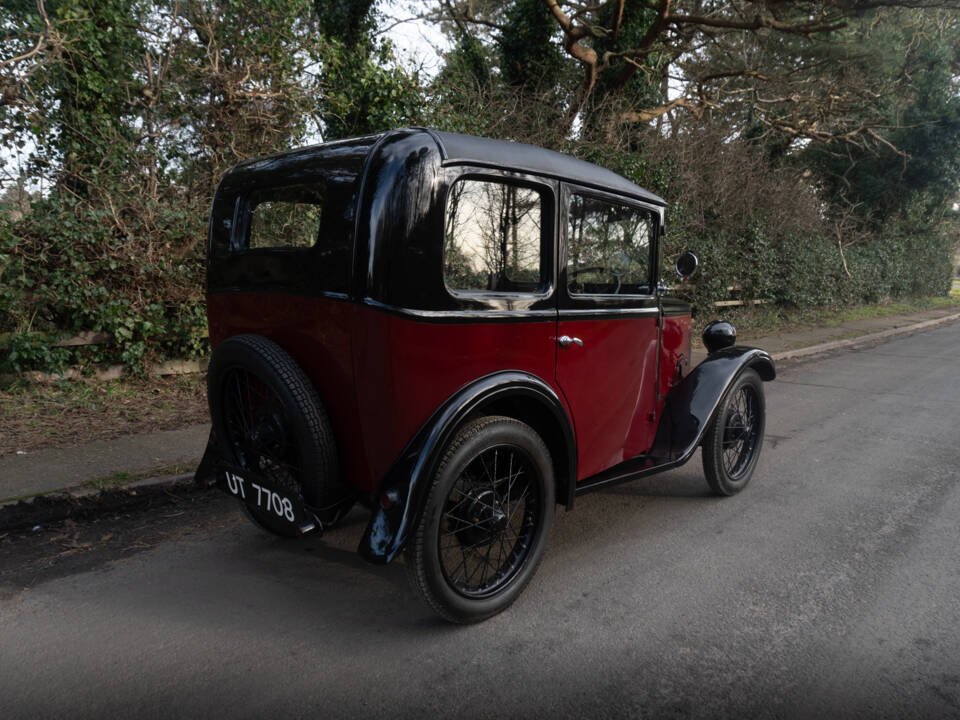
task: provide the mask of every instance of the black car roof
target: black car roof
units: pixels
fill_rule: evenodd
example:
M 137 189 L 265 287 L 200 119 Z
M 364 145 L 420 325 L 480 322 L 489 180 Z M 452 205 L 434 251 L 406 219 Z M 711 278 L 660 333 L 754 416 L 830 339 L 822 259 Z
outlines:
M 238 163 L 227 174 L 232 180 L 239 181 L 249 174 L 275 173 L 289 178 L 292 173 L 307 172 L 301 165 L 302 160 L 323 158 L 333 162 L 361 163 L 384 140 L 392 136 L 417 132 L 429 134 L 436 143 L 445 164 L 460 163 L 540 175 L 624 195 L 662 206 L 666 204 L 665 200 L 607 169 L 572 156 L 527 144 L 421 128 L 404 128 L 378 134 L 334 141 L 287 151 Z
M 665 205 L 665 200 L 607 169 L 569 155 L 526 144 L 447 132 L 427 130 L 436 140 L 446 163 L 461 163 L 507 169 L 541 175 L 634 197 L 654 204 Z

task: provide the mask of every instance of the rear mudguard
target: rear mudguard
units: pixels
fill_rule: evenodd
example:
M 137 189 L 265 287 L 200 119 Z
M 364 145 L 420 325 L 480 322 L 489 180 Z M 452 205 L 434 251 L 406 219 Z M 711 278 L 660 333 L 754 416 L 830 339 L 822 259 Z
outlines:
M 726 391 L 746 368 L 753 368 L 765 382 L 775 379 L 776 373 L 772 358 L 762 349 L 737 346 L 724 348 L 712 353 L 689 373 L 668 395 L 650 455 L 662 463 L 678 464 L 686 461 L 694 452 Z
M 567 450 L 567 467 L 576 468 L 576 446 L 572 429 L 566 409 L 553 389 L 541 379 L 522 371 L 505 371 L 486 376 L 460 389 L 437 410 L 411 440 L 383 478 L 372 516 L 360 542 L 358 552 L 364 559 L 377 564 L 388 563 L 401 551 L 420 518 L 426 498 L 443 451 L 465 419 L 472 413 L 493 402 L 518 397 L 533 399 L 551 412 L 565 435 Z M 566 485 L 572 490 L 575 479 L 569 478 Z
M 195 472 L 194 481 L 204 487 L 208 487 L 215 484 L 219 478 L 218 476 L 223 472 L 222 467 L 229 461 L 222 454 L 217 444 L 213 430 L 211 429 L 205 451 L 200 463 Z
M 746 347 L 727 347 L 712 353 L 686 376 L 667 396 L 650 453 L 626 461 L 608 470 L 579 482 L 575 491 L 579 494 L 609 485 L 630 480 L 679 466 L 689 460 L 697 448 L 725 393 L 746 368 L 754 368 L 764 381 L 774 380 L 776 372 L 772 359 L 764 350 Z

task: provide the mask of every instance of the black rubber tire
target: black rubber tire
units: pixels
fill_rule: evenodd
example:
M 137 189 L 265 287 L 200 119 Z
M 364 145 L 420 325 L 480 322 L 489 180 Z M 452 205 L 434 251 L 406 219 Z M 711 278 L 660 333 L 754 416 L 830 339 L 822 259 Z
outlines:
M 742 372 L 724 395 L 705 433 L 702 443 L 702 461 L 707 482 L 713 492 L 721 496 L 731 496 L 741 491 L 748 483 L 755 469 L 762 446 L 765 423 L 765 402 L 762 382 L 755 370 L 748 368 Z M 735 467 L 729 468 L 724 464 L 723 447 L 728 421 L 733 419 L 738 398 L 745 394 L 754 399 L 756 404 L 754 410 L 756 417 L 749 432 L 752 438 L 749 454 L 741 453 Z
M 479 622 L 503 611 L 513 603 L 532 578 L 543 557 L 553 522 L 555 506 L 555 485 L 550 453 L 543 441 L 531 427 L 515 419 L 501 416 L 486 416 L 470 423 L 461 429 L 447 447 L 437 470 L 419 523 L 406 549 L 406 566 L 411 583 L 429 607 L 448 621 L 459 623 Z M 506 447 L 521 456 L 535 475 L 536 499 L 532 510 L 529 503 L 524 505 L 523 523 L 531 517 L 529 549 L 525 550 L 519 565 L 492 593 L 482 597 L 468 597 L 458 590 L 445 573 L 440 556 L 441 524 L 449 496 L 463 473 L 485 451 Z
M 221 342 L 213 352 L 207 374 L 208 399 L 213 427 L 220 447 L 232 462 L 242 467 L 248 464 L 233 444 L 224 415 L 227 390 L 225 386 L 237 371 L 248 374 L 262 383 L 280 402 L 284 431 L 288 434 L 289 454 L 296 459 L 297 478 L 289 478 L 308 505 L 321 508 L 329 507 L 344 501 L 348 494 L 341 481 L 335 439 L 329 419 L 313 386 L 303 371 L 283 349 L 271 340 L 257 335 L 237 335 Z M 286 523 L 280 522 L 271 514 L 241 504 L 254 524 L 274 534 L 286 537 L 297 537 L 296 531 Z

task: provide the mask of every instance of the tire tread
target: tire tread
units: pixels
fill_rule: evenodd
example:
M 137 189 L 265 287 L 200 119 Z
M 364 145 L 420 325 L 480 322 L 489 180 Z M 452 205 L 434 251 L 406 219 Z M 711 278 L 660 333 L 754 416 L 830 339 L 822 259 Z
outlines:
M 241 334 L 230 337 L 218 345 L 213 354 L 208 372 L 208 401 L 215 428 L 219 411 L 215 406 L 220 396 L 214 387 L 224 370 L 238 363 L 236 354 L 246 355 L 255 364 L 263 364 L 268 373 L 272 374 L 289 394 L 294 406 L 292 409 L 304 423 L 308 443 L 301 450 L 305 457 L 304 467 L 323 468 L 323 477 L 302 478 L 302 482 L 313 481 L 311 489 L 315 495 L 310 503 L 322 507 L 327 507 L 343 499 L 345 489 L 342 484 L 335 438 L 329 417 L 313 385 L 303 370 L 286 351 L 267 337 L 253 334 Z M 256 521 L 256 516 L 248 511 L 247 515 Z M 301 488 L 305 495 L 307 489 Z
M 452 609 L 435 590 L 429 579 L 426 564 L 427 557 L 423 545 L 428 542 L 427 513 L 443 480 L 443 472 L 460 447 L 492 425 L 502 423 L 511 424 L 531 433 L 549 458 L 549 450 L 538 434 L 528 425 L 512 417 L 491 415 L 479 418 L 463 427 L 445 449 L 433 477 L 423 512 L 407 547 L 405 558 L 408 577 L 420 596 L 432 610 L 449 622 L 460 624 L 480 622 L 504 610 L 516 600 L 522 590 L 531 580 L 546 553 L 542 550 L 533 560 L 529 570 L 520 584 L 519 589 L 507 603 L 483 615 L 465 615 Z
M 731 385 L 719 404 L 716 412 L 705 432 L 701 448 L 702 461 L 705 478 L 712 492 L 720 496 L 731 496 L 741 491 L 748 483 L 756 467 L 762 447 L 763 433 L 765 425 L 765 406 L 761 379 L 755 370 L 747 368 Z M 744 382 L 756 385 L 760 403 L 761 428 L 751 465 L 745 477 L 732 484 L 725 476 L 722 466 L 722 448 L 724 428 L 720 420 L 726 413 L 726 405 L 733 392 L 737 390 Z

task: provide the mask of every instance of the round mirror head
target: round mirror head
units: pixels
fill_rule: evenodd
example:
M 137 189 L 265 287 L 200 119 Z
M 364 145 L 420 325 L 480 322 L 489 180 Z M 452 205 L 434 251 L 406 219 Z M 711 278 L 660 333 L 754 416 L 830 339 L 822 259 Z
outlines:
M 676 272 L 678 276 L 685 279 L 689 277 L 694 273 L 698 266 L 698 260 L 695 254 L 689 251 L 686 251 L 677 258 L 675 266 Z

